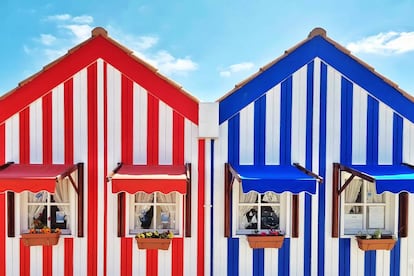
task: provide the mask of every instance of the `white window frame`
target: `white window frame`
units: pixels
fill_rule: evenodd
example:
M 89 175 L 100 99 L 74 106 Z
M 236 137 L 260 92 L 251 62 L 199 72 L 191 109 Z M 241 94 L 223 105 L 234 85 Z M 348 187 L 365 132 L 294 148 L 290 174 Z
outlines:
M 279 230 L 283 231 L 283 232 L 287 238 L 290 232 L 291 218 L 291 208 L 287 208 L 291 205 L 291 193 L 285 192 L 281 194 L 277 193 L 280 197 L 279 203 L 239 203 L 239 194 L 242 190 L 241 184 L 235 179 L 233 183 L 232 192 L 232 227 L 233 231 L 232 235 L 236 237 L 251 234 L 255 234 L 257 231 L 253 229 L 239 229 L 239 216 L 239 206 L 246 205 L 250 205 L 257 206 L 259 211 L 258 214 L 258 224 L 259 232 L 266 232 L 270 229 L 260 229 L 260 206 L 273 206 L 278 205 L 280 210 L 279 221 Z M 260 199 L 260 195 L 258 198 Z
M 54 194 L 47 192 L 48 196 L 47 202 L 41 203 L 28 203 L 28 195 L 32 192 L 27 191 L 20 193 L 20 233 L 27 233 L 31 226 L 28 222 L 29 221 L 28 214 L 28 209 L 29 205 L 46 205 L 48 217 L 50 217 L 50 211 L 51 206 L 70 205 L 69 228 L 65 229 L 61 229 L 62 235 L 74 235 L 74 233 L 77 233 L 77 206 L 76 201 L 77 195 L 70 182 L 66 180 L 65 181 L 64 185 L 68 185 L 72 188 L 69 189 L 69 203 L 62 203 L 50 202 L 50 196 Z M 50 228 L 50 221 L 48 218 L 47 225 Z
M 370 182 L 355 176 L 349 185 L 343 191 L 340 195 L 340 237 L 348 237 L 360 234 L 372 234 L 379 229 L 383 234 L 396 235 L 398 232 L 398 194 L 394 194 L 389 192 L 384 192 L 383 195 L 384 202 L 380 203 L 375 203 L 367 202 L 367 187 Z M 345 211 L 345 206 L 357 206 L 362 208 L 362 214 L 355 214 L 362 217 L 362 228 L 358 229 L 346 228 L 345 216 L 346 217 Z M 369 228 L 368 221 L 368 211 L 369 207 L 384 207 L 384 228 Z M 360 203 L 346 203 L 345 200 L 346 189 L 358 181 L 362 181 L 362 197 Z M 341 172 L 341 187 L 351 175 L 346 172 Z
M 156 202 L 156 194 L 162 192 L 154 192 L 154 203 L 135 203 L 135 194 L 129 194 L 126 199 L 126 203 L 129 208 L 127 208 L 127 212 L 126 216 L 128 220 L 127 224 L 129 236 L 134 236 L 138 233 L 146 232 L 151 231 L 157 231 L 161 233 L 169 230 L 173 232 L 175 237 L 176 236 L 180 237 L 183 236 L 184 206 L 183 208 L 184 200 L 185 195 L 174 191 L 176 198 L 176 202 L 172 204 L 173 203 L 162 203 Z M 175 229 L 170 229 L 156 228 L 155 223 L 151 223 L 155 226 L 148 229 L 138 229 L 134 227 L 135 221 L 135 206 L 146 206 L 150 205 L 154 206 L 154 212 L 153 221 L 156 216 L 158 206 L 167 205 L 171 205 L 175 204 L 176 213 L 175 216 Z

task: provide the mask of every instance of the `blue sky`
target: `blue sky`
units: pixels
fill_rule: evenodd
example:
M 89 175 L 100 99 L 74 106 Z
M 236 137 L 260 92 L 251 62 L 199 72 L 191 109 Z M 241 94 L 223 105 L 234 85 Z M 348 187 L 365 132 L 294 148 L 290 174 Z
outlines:
M 113 38 L 159 69 L 161 73 L 183 86 L 183 88 L 202 101 L 215 101 L 229 91 L 238 83 L 258 71 L 260 67 L 279 57 L 285 51 L 304 39 L 314 27 L 323 27 L 330 38 L 350 49 L 352 53 L 373 67 L 378 72 L 394 82 L 410 94 L 414 94 L 414 1 L 385 1 L 381 0 L 373 1 L 286 1 L 268 0 L 244 1 L 211 0 L 197 1 L 125 0 L 113 1 L 101 0 L 35 1 L 1 0 L 0 5 L 0 31 L 2 35 L 0 57 L 0 96 L 17 86 L 19 82 L 39 71 L 42 67 L 65 53 L 74 46 L 90 37 L 91 31 L 96 26 L 104 27 Z

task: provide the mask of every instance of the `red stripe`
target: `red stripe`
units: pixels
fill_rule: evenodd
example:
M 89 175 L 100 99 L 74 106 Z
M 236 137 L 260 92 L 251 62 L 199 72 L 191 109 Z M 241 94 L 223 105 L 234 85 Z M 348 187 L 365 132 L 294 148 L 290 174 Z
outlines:
M 132 275 L 132 251 L 133 239 L 131 238 L 127 238 L 123 237 L 122 239 L 121 237 L 121 276 L 128 276 Z
M 43 146 L 43 164 L 52 164 L 52 93 L 49 93 L 43 97 L 42 100 L 42 126 Z
M 30 276 L 30 247 L 24 245 L 22 240 L 20 240 L 20 276 Z
M 174 111 L 173 114 L 173 164 L 176 165 L 180 165 L 184 164 L 184 119 L 181 115 Z
M 64 276 L 72 276 L 73 274 L 73 265 L 74 267 L 73 258 L 73 238 L 65 238 L 64 241 Z
M 205 185 L 204 181 L 205 177 L 205 140 L 199 140 L 198 147 L 198 211 L 197 220 L 198 218 L 197 225 L 198 225 L 197 229 L 197 275 L 204 275 L 204 252 L 205 246 L 204 242 L 205 238 L 204 225 L 205 221 L 204 220 L 204 207 L 205 191 L 204 189 Z
M 184 253 L 183 246 L 184 242 L 183 238 L 174 238 L 172 241 L 172 276 L 178 276 L 183 275 L 183 271 Z
M 122 135 L 121 133 L 122 143 L 122 161 L 126 164 L 132 164 L 133 160 L 133 85 L 132 81 L 127 78 L 122 74 L 122 89 L 121 96 L 122 94 L 121 104 L 122 116 L 121 121 Z
M 6 206 L 5 193 L 1 193 L 0 196 L 0 263 L 5 265 L 0 265 L 0 275 L 6 275 L 6 265 L 7 267 L 6 258 Z M 1 123 L 0 128 L 0 164 L 4 164 L 5 162 L 5 125 Z
M 158 165 L 159 155 L 159 145 L 158 147 L 159 141 L 159 100 L 150 94 L 148 94 L 148 103 L 147 118 L 148 116 L 147 123 L 147 165 Z
M 97 213 L 97 184 L 98 178 L 97 174 L 98 170 L 97 163 L 97 155 L 98 151 L 97 146 L 97 64 L 95 63 L 87 68 L 88 83 L 87 81 L 88 90 L 87 93 L 88 109 L 87 113 L 88 127 L 88 162 L 87 166 L 88 184 L 88 204 L 87 208 L 88 218 L 87 217 L 88 224 L 87 235 L 88 258 L 87 269 L 88 275 L 97 275 Z
M 107 120 L 108 122 L 107 115 L 107 63 L 103 62 L 103 86 L 104 92 L 103 90 L 104 96 L 103 94 L 104 102 L 104 131 L 104 172 L 106 173 L 108 170 L 107 166 L 108 161 L 107 154 Z M 107 223 L 108 219 L 107 218 L 107 213 L 108 194 L 107 196 L 108 183 L 106 180 L 106 175 L 104 175 L 104 181 L 103 179 L 104 187 L 104 214 L 103 243 L 104 255 L 103 253 L 104 263 L 103 274 L 107 276 L 107 243 L 108 245 L 107 236 Z
M 146 265 L 147 271 L 146 275 L 149 276 L 157 276 L 158 274 L 158 250 L 156 249 L 147 249 L 146 252 L 147 252 Z
M 53 272 L 52 271 L 52 260 L 53 256 L 52 251 L 52 246 L 43 246 L 43 276 L 51 276 Z
M 64 83 L 64 131 L 65 131 L 64 135 L 65 157 L 65 164 L 74 164 L 73 143 L 73 125 L 74 127 L 73 120 L 73 80 L 72 78 Z
M 18 161 L 22 164 L 26 164 L 30 162 L 30 137 L 29 139 L 30 131 L 30 120 L 29 122 L 30 112 L 29 107 L 27 107 L 19 113 L 19 124 L 20 138 L 19 136 L 20 142 L 20 161 Z

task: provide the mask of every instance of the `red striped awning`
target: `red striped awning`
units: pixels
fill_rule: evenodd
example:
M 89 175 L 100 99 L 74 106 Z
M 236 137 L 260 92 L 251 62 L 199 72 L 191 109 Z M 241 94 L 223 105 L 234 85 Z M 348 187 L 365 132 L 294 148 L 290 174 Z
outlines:
M 72 165 L 54 164 L 50 165 L 38 164 L 17 164 L 11 163 L 0 166 L 0 192 L 11 191 L 19 193 L 25 191 L 35 192 L 44 191 L 54 193 L 55 191 L 56 182 L 59 181 L 77 169 L 76 165 Z
M 139 192 L 152 193 L 157 191 L 166 194 L 173 192 L 178 192 L 185 195 L 187 188 L 187 174 L 185 165 L 159 165 L 155 166 L 139 165 L 123 165 L 110 177 L 112 180 L 112 193 L 125 192 L 132 194 Z

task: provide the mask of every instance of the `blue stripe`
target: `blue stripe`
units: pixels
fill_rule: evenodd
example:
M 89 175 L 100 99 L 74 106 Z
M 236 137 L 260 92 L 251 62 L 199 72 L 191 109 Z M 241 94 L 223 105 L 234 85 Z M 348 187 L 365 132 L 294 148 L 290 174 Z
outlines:
M 213 276 L 214 266 L 213 262 L 214 260 L 214 141 L 215 140 L 211 139 L 210 160 L 210 204 L 211 208 L 210 229 L 210 275 Z
M 366 160 L 367 164 L 378 164 L 378 129 L 379 109 L 379 105 L 378 101 L 370 96 L 368 96 L 367 125 L 367 153 Z
M 403 120 L 398 114 L 394 113 L 393 120 L 393 164 L 401 164 L 402 162 L 403 136 Z
M 341 128 L 340 126 L 341 131 L 340 152 L 340 159 L 341 163 L 348 164 L 352 164 L 352 125 L 353 93 L 353 86 L 349 81 L 342 77 L 341 84 Z
M 399 276 L 400 274 L 400 264 L 401 246 L 401 239 L 398 239 L 393 249 L 391 250 L 390 255 L 390 276 Z
M 232 164 L 239 164 L 239 156 L 240 134 L 240 119 L 239 114 L 237 114 L 228 121 L 228 161 Z M 228 246 L 227 269 L 227 274 L 230 276 L 239 274 L 239 238 L 228 238 Z M 230 222 L 234 221 L 233 220 L 233 215 L 230 211 Z M 232 223 L 230 223 L 230 233 L 232 233 Z M 232 202 L 230 202 L 230 210 L 232 210 Z
M 280 164 L 282 165 L 291 164 L 291 132 L 292 128 L 291 124 L 292 120 L 292 77 L 289 77 L 286 81 L 282 82 L 281 87 L 281 103 L 280 126 Z
M 227 262 L 228 260 L 227 267 L 227 275 L 230 276 L 238 276 L 239 274 L 239 239 L 237 238 L 228 238 L 228 255 Z
M 285 238 L 282 246 L 278 251 L 278 275 L 281 276 L 289 276 L 290 274 L 289 264 L 290 256 L 289 251 L 290 253 L 290 238 Z
M 312 156 L 313 134 L 313 116 L 314 92 L 313 88 L 314 84 L 314 61 L 307 65 L 307 87 L 306 126 L 306 162 L 305 167 L 312 171 Z M 312 252 L 311 245 L 312 229 L 311 225 L 312 215 L 312 197 L 307 193 L 305 194 L 304 219 L 304 276 L 311 275 L 311 270 Z
M 365 251 L 365 255 L 364 272 L 364 276 L 375 276 L 376 274 L 376 251 Z
M 350 274 L 350 239 L 348 238 L 340 238 L 339 241 L 339 249 L 340 247 L 339 256 L 339 275 L 342 276 L 349 276 Z
M 300 68 L 311 61 L 316 57 L 319 57 L 345 76 L 363 88 L 371 93 L 377 98 L 389 106 L 403 116 L 414 122 L 414 110 L 412 107 L 412 102 L 395 88 L 391 86 L 359 62 L 353 59 L 347 54 L 337 49 L 335 45 L 329 42 L 320 36 L 317 36 L 303 44 L 238 89 L 220 101 L 220 105 L 219 120 L 220 124 L 239 112 L 243 108 L 264 94 L 270 89 L 291 75 Z
M 254 105 L 254 165 L 265 165 L 265 142 L 266 120 L 266 96 L 263 96 L 255 102 Z
M 319 135 L 320 139 L 319 144 L 319 175 L 326 179 L 326 128 L 327 84 L 327 67 L 325 63 L 321 63 L 321 69 L 320 92 L 320 124 Z M 325 255 L 325 189 L 325 185 L 319 185 L 318 202 L 318 269 L 318 275 L 324 275 Z
M 253 249 L 253 276 L 260 276 L 264 275 L 264 249 L 262 248 L 260 249 Z

